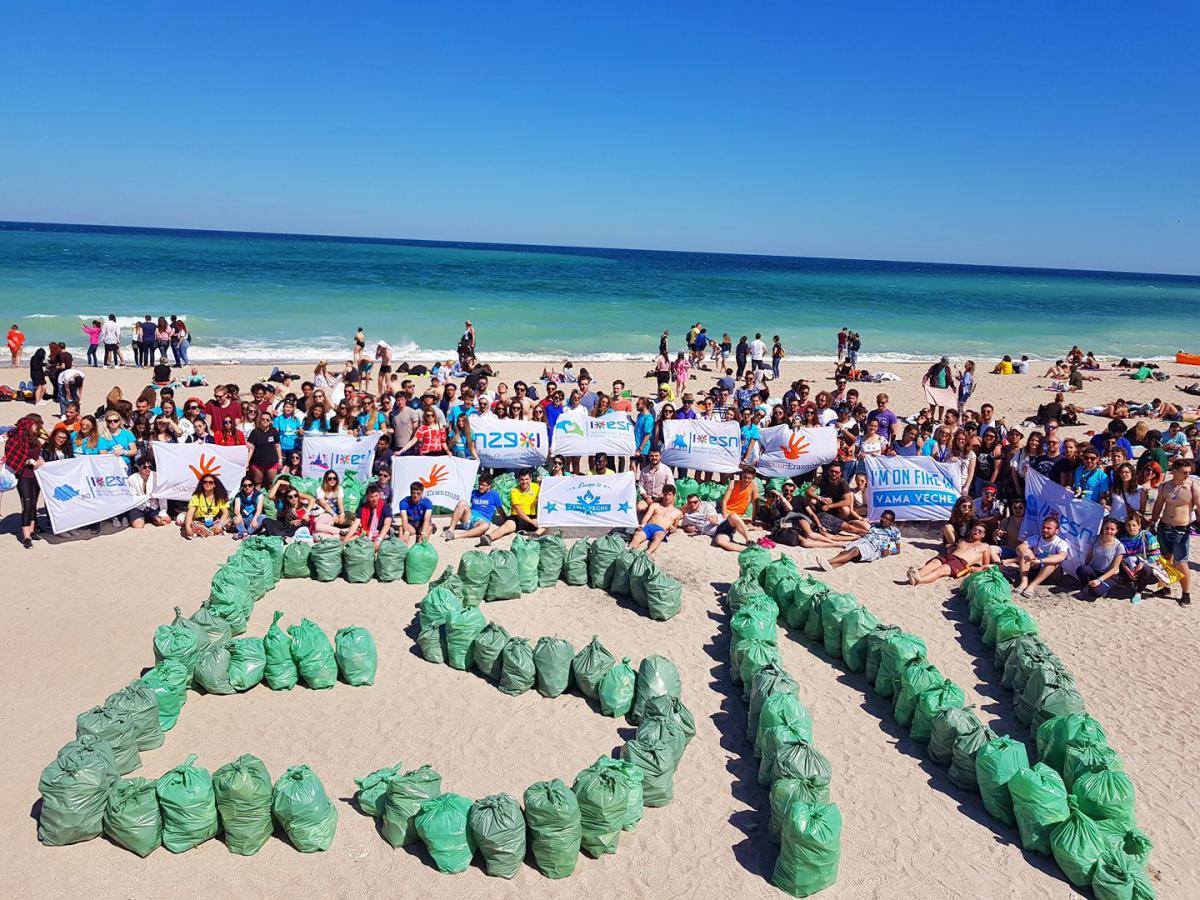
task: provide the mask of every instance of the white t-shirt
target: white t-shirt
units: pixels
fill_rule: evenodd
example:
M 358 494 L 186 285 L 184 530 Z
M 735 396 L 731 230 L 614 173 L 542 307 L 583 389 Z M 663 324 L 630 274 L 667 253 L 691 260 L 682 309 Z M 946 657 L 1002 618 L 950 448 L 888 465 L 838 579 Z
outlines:
M 759 339 L 755 339 L 750 344 L 750 353 L 752 361 L 758 361 L 762 360 L 767 349 L 765 343 Z
M 115 321 L 108 320 L 104 322 L 101 327 L 101 342 L 109 344 L 120 343 L 121 332 L 120 327 Z
M 1110 517 L 1119 522 L 1127 521 L 1130 511 L 1140 512 L 1145 494 L 1145 489 L 1139 487 L 1127 495 L 1129 500 L 1126 500 L 1126 495 L 1114 489 L 1111 494 L 1111 504 Z
M 1039 536 L 1039 538 L 1033 549 L 1036 557 L 1039 559 L 1044 559 L 1049 556 L 1069 552 L 1069 546 L 1065 540 L 1060 536 L 1056 536 L 1048 540 Z
M 80 379 L 84 378 L 84 372 L 77 368 L 69 368 L 60 373 L 56 382 L 61 386 L 67 384 L 73 383 L 76 379 Z
M 720 523 L 713 523 L 709 521 L 711 517 L 718 515 L 715 504 L 710 501 L 701 501 L 696 512 L 690 513 L 685 510 L 683 516 L 683 524 L 685 528 L 690 527 L 696 528 L 701 535 L 712 536 Z

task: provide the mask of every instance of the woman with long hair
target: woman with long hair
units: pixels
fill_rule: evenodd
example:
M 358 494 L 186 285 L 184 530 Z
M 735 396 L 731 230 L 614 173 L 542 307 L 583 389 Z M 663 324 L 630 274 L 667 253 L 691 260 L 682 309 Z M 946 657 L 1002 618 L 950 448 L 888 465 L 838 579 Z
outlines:
M 456 418 L 447 439 L 447 447 L 452 456 L 463 459 L 478 459 L 473 433 L 470 423 L 470 417 L 465 413 L 460 413 Z
M 971 447 L 971 440 L 967 430 L 959 428 L 954 434 L 951 440 L 951 450 L 949 461 L 959 467 L 962 487 L 961 492 L 962 496 L 969 496 L 975 475 L 977 460 L 977 454 Z
M 313 369 L 313 380 L 314 388 L 319 389 L 332 389 L 339 379 L 337 375 L 329 373 L 327 360 L 321 359 Z
M 771 427 L 788 424 L 788 419 L 787 412 L 781 403 L 772 407 L 768 428 Z
M 345 434 L 357 434 L 358 425 L 357 414 L 353 412 L 351 401 L 344 400 L 337 405 L 335 418 L 331 424 L 330 431 Z
M 253 479 L 247 475 L 242 478 L 239 492 L 233 498 L 233 524 L 235 531 L 234 539 L 239 540 L 257 533 L 261 528 L 265 519 L 263 508 L 265 500 L 264 492 L 254 484 Z M 225 422 L 233 422 L 228 417 Z
M 323 402 L 315 399 L 310 403 L 304 417 L 302 428 L 304 436 L 314 434 L 323 434 L 328 432 L 329 426 L 326 415 L 326 408 Z
M 155 333 L 155 347 L 159 354 L 159 364 L 165 364 L 167 359 L 167 352 L 171 345 L 172 332 L 165 317 L 159 316 Z
M 8 436 L 4 449 L 4 464 L 17 480 L 17 490 L 21 503 L 21 543 L 27 549 L 32 549 L 32 539 L 35 529 L 37 508 L 40 492 L 35 472 L 43 463 L 42 449 L 48 437 L 44 430 L 42 417 L 35 413 L 21 417 Z M 65 454 L 65 459 L 73 456 L 68 439 Z
M 953 549 L 959 540 L 965 539 L 970 533 L 971 529 L 976 523 L 976 518 L 974 512 L 973 501 L 968 497 L 962 496 L 955 502 L 948 522 L 943 526 L 942 535 L 943 544 L 949 549 Z
M 228 494 L 224 486 L 215 475 L 207 474 L 200 478 L 189 502 L 183 525 L 183 535 L 187 540 L 197 536 L 202 538 L 222 534 L 228 527 L 230 515 Z
M 1134 513 L 1144 519 L 1148 498 L 1147 490 L 1138 484 L 1136 469 L 1130 462 L 1123 462 L 1116 467 L 1111 485 L 1111 506 L 1109 514 L 1114 521 L 1124 524 Z
M 214 435 L 214 443 L 223 446 L 244 446 L 246 442 L 245 437 L 232 416 L 226 416 L 221 418 L 221 430 Z
M 80 417 L 80 426 L 74 437 L 74 451 L 76 456 L 100 455 L 102 451 L 99 440 L 99 432 L 96 417 L 89 415 Z
M 323 476 L 316 494 L 316 500 L 319 508 L 331 517 L 335 526 L 339 528 L 344 528 L 350 524 L 350 517 L 346 505 L 345 497 L 338 473 L 333 470 L 327 470 Z

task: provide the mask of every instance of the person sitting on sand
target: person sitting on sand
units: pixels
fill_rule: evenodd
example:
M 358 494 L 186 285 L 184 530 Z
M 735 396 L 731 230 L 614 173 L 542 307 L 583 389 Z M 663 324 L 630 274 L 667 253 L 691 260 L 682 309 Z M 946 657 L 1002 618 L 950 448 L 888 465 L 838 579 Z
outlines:
M 480 538 L 494 525 L 502 525 L 505 518 L 502 507 L 502 499 L 498 491 L 493 488 L 493 481 L 490 475 L 484 473 L 479 476 L 477 487 L 473 489 L 469 499 L 459 502 L 454 510 L 449 524 L 443 534 L 444 540 L 451 541 L 459 537 L 466 538 Z
M 816 500 L 817 511 L 841 519 L 841 530 L 860 536 L 865 535 L 869 529 L 869 525 L 854 512 L 854 500 L 851 488 L 842 476 L 843 469 L 841 464 L 837 461 L 824 465 L 824 473 L 817 483 L 820 493 Z
M 223 534 L 229 523 L 229 498 L 224 485 L 213 475 L 206 475 L 199 480 L 188 505 L 182 527 L 184 537 L 189 540 L 196 536 L 202 538 Z
M 650 505 L 643 515 L 640 526 L 635 532 L 629 546 L 635 550 L 648 544 L 647 553 L 652 555 L 661 544 L 667 540 L 667 536 L 678 527 L 683 518 L 683 511 L 675 506 L 676 489 L 674 485 L 666 485 L 660 500 Z
M 942 543 L 947 549 L 951 549 L 960 541 L 966 539 L 970 531 L 977 522 L 974 513 L 974 503 L 969 497 L 960 497 L 953 506 L 948 521 L 942 526 Z M 983 490 L 984 494 L 990 489 L 994 497 L 996 492 L 996 485 L 988 483 Z
M 545 529 L 539 527 L 537 520 L 537 509 L 540 485 L 532 482 L 532 474 L 529 469 L 519 471 L 517 486 L 510 491 L 510 506 L 511 512 L 500 525 L 489 534 L 483 536 L 476 546 L 491 546 L 495 540 L 515 532 L 538 535 L 545 534 Z
M 365 537 L 371 540 L 377 551 L 380 544 L 392 532 L 392 515 L 389 506 L 384 499 L 380 486 L 374 482 L 366 487 L 364 500 L 359 509 L 355 523 L 342 538 L 343 543 L 361 537 Z
M 1101 525 L 1100 533 L 1090 547 L 1085 562 L 1077 572 L 1077 577 L 1084 582 L 1081 598 L 1088 602 L 1094 602 L 1097 598 L 1106 596 L 1117 583 L 1125 552 L 1124 546 L 1118 538 L 1119 525 L 1114 519 L 1106 518 Z
M 1010 355 L 1005 355 L 1000 362 L 998 362 L 992 371 L 992 374 L 1003 375 L 1014 375 L 1014 366 Z
M 1000 519 L 992 531 L 992 541 L 997 547 L 1000 559 L 1004 560 L 1017 558 L 1017 549 L 1021 543 L 1020 530 L 1023 524 L 1026 511 L 1026 501 L 1022 498 L 1016 498 L 1011 505 L 1009 514 Z
M 869 563 L 881 558 L 898 554 L 900 549 L 900 531 L 895 525 L 895 513 L 889 509 L 881 512 L 879 524 L 870 528 L 867 534 L 854 540 L 841 552 L 830 558 L 820 557 L 817 562 L 823 570 L 830 571 L 855 560 Z
M 966 539 L 958 541 L 954 548 L 931 558 L 921 568 L 910 567 L 907 571 L 908 582 L 914 586 L 933 583 L 945 577 L 961 578 L 975 570 L 1000 561 L 998 548 L 983 541 L 986 534 L 984 525 L 976 523 L 971 529 Z
M 1059 359 L 1052 365 L 1047 370 L 1042 377 L 1060 381 L 1069 377 L 1070 371 L 1063 360 Z
M 725 520 L 718 526 L 713 535 L 712 545 L 727 550 L 735 549 L 736 545 L 733 539 L 735 534 L 741 535 L 746 544 L 750 543 L 746 522 L 749 512 L 758 498 L 758 489 L 754 479 L 754 471 L 748 468 L 743 468 L 736 479 L 730 482 L 720 503 L 719 510 Z
M 1023 541 L 1017 548 L 1018 565 L 1021 577 L 1017 588 L 1019 595 L 1029 598 L 1031 590 L 1035 589 L 1057 573 L 1069 554 L 1069 545 L 1059 534 L 1060 524 L 1057 518 L 1049 516 L 1042 521 L 1040 533 L 1035 539 Z
M 415 481 L 410 484 L 410 494 L 398 502 L 397 511 L 399 513 L 400 537 L 406 541 L 410 538 L 414 538 L 414 543 L 428 540 L 434 529 L 432 522 L 433 503 L 424 496 L 424 485 L 419 481 Z

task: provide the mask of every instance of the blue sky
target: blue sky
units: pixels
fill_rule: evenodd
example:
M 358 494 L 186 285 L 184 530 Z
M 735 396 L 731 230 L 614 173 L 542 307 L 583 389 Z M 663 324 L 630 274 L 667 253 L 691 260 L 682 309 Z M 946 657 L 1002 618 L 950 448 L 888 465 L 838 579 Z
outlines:
M 282 231 L 439 239 L 683 249 L 1200 273 L 1200 3 L 605 3 L 74 3 L 3 0 L 0 17 L 0 219 Z

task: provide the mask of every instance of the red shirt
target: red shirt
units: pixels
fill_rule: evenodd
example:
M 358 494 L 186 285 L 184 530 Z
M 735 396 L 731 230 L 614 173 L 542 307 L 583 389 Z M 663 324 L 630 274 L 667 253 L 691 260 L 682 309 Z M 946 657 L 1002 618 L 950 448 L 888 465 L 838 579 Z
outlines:
M 423 425 L 416 429 L 415 435 L 419 445 L 419 451 L 421 455 L 444 455 L 446 451 L 446 431 L 439 425 Z

